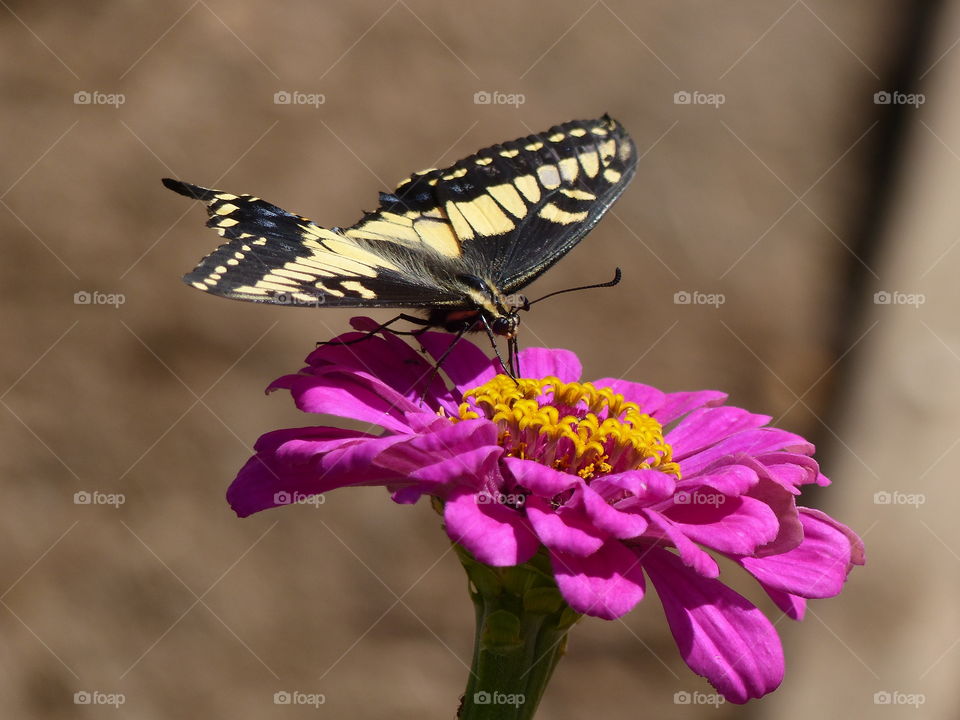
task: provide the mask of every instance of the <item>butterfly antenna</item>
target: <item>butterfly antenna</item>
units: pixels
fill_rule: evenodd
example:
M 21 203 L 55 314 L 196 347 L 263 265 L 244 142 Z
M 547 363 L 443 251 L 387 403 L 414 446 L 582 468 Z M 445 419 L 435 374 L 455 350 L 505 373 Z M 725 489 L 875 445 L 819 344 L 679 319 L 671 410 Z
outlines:
M 566 293 L 591 289 L 612 287 L 620 283 L 622 275 L 621 270 L 618 266 L 615 270 L 615 276 L 611 281 L 566 289 L 552 292 L 539 298 L 536 300 L 525 303 L 522 309 L 527 310 L 533 305 L 541 301 L 554 296 Z

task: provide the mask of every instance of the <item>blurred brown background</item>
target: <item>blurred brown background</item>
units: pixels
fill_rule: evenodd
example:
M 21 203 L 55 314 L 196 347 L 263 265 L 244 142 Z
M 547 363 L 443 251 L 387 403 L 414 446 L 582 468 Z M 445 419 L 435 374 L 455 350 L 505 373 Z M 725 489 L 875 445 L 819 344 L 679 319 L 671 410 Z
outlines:
M 397 507 L 378 489 L 333 492 L 319 509 L 296 506 L 238 521 L 222 495 L 261 432 L 310 423 L 285 396 L 261 394 L 272 378 L 297 368 L 314 343 L 346 328 L 350 312 L 262 307 L 210 297 L 184 286 L 178 278 L 218 243 L 200 208 L 161 188 L 162 175 L 254 194 L 328 225 L 348 225 L 410 171 L 453 161 L 486 145 L 607 111 L 629 128 L 643 156 L 634 184 L 588 239 L 534 286 L 533 294 L 606 279 L 619 264 L 626 280 L 616 289 L 558 297 L 524 317 L 523 342 L 573 348 L 585 361 L 585 376 L 618 375 L 671 390 L 713 388 L 817 441 L 833 488 L 809 498 L 865 535 L 869 555 L 840 598 L 813 602 L 802 625 L 780 619 L 789 670 L 780 691 L 745 708 L 677 705 L 675 692 L 712 692 L 681 660 L 653 592 L 624 622 L 583 621 L 542 705 L 543 718 L 740 717 L 956 717 L 960 635 L 957 608 L 960 529 L 955 521 L 960 347 L 956 320 L 960 226 L 959 8 L 952 2 L 784 0 L 719 3 L 615 0 L 544 2 L 141 2 L 0 3 L 0 225 L 3 229 L 0 424 L 4 518 L 0 531 L 0 715 L 13 718 L 330 717 L 450 718 L 465 681 L 474 629 L 461 571 L 429 506 Z M 321 708 L 276 706 L 272 694 L 286 690 L 325 694 Z M 74 704 L 75 692 L 123 693 L 121 708 Z M 123 493 L 120 507 L 74 504 L 75 492 Z M 120 305 L 75 303 L 75 293 L 121 294 Z M 323 95 L 315 104 L 276 104 L 278 92 Z M 514 104 L 476 103 L 477 92 L 521 95 Z M 722 296 L 722 304 L 678 304 L 678 293 Z M 779 617 L 749 583 L 736 586 Z

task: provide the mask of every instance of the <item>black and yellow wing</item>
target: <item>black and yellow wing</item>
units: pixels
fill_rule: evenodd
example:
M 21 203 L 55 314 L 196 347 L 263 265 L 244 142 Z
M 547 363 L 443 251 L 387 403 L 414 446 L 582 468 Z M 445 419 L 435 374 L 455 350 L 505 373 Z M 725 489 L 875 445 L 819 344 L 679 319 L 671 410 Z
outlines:
M 307 218 L 290 213 L 255 196 L 236 195 L 164 178 L 165 187 L 206 203 L 209 217 L 207 224 L 228 240 L 200 262 L 193 271 L 184 276 L 184 281 L 198 289 L 228 298 L 277 304 L 322 304 L 334 306 L 411 307 L 454 303 L 460 300 L 459 294 L 441 287 L 423 265 L 430 259 L 421 248 L 422 242 L 410 239 L 410 221 L 395 220 L 391 238 L 380 241 L 368 241 L 349 236 L 339 228 L 329 229 L 318 226 Z
M 473 274 L 490 279 L 503 293 L 511 293 L 527 285 L 571 250 L 597 223 L 630 182 L 636 170 L 637 154 L 633 141 L 621 125 L 607 115 L 595 120 L 569 122 L 542 133 L 486 148 L 446 169 L 418 172 L 400 184 L 393 195 L 382 195 L 383 210 L 425 212 L 443 219 L 452 227 L 465 263 L 476 270 Z M 447 237 L 446 231 L 436 239 L 443 244 Z
M 228 240 L 183 278 L 190 285 L 210 293 L 236 299 L 279 304 L 319 304 L 348 307 L 470 308 L 474 302 L 463 278 L 479 278 L 503 293 L 512 293 L 528 284 L 568 252 L 596 223 L 625 188 L 634 173 L 637 157 L 633 142 L 619 123 L 606 116 L 599 119 L 566 123 L 539 134 L 486 148 L 446 169 L 421 171 L 404 180 L 393 193 L 380 193 L 380 208 L 349 228 L 328 229 L 253 196 L 232 194 L 164 178 L 167 188 L 207 203 L 208 225 Z

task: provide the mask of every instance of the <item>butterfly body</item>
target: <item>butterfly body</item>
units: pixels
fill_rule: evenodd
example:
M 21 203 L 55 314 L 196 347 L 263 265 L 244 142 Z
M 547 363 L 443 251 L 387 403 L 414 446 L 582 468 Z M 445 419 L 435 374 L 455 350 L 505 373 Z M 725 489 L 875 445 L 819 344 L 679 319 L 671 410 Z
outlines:
M 325 228 L 254 196 L 232 194 L 164 178 L 167 188 L 207 203 L 208 222 L 226 241 L 183 278 L 196 289 L 230 298 L 263 303 L 338 307 L 389 307 L 418 309 L 426 313 L 425 324 L 456 332 L 482 330 L 513 339 L 519 322 L 518 311 L 528 303 L 517 293 L 570 251 L 591 229 L 623 191 L 636 170 L 637 150 L 623 127 L 607 116 L 598 119 L 565 123 L 542 133 L 485 148 L 447 168 L 415 172 L 390 193 L 380 193 L 380 207 L 349 228 Z

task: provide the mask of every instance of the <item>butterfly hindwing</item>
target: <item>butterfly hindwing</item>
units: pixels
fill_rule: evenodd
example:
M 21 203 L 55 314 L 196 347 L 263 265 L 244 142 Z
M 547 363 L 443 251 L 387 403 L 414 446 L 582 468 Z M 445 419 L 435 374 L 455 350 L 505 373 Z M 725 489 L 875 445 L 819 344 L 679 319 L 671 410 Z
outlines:
M 163 184 L 178 193 L 206 202 L 209 218 L 207 224 L 228 240 L 202 261 L 184 280 L 198 289 L 230 298 L 277 304 L 304 304 L 352 307 L 411 307 L 449 304 L 459 300 L 459 296 L 435 285 L 428 274 L 417 272 L 417 254 L 401 247 L 385 249 L 386 240 L 371 244 L 363 244 L 336 231 L 317 226 L 308 219 L 291 213 L 253 196 L 231 194 L 166 179 Z

